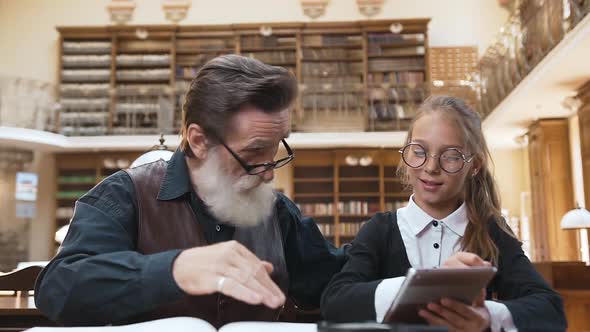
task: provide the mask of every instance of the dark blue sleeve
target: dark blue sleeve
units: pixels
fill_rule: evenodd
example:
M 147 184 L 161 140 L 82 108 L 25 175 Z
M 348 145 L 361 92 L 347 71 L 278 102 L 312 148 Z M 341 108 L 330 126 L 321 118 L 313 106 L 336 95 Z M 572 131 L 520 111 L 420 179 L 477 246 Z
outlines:
M 75 209 L 68 233 L 58 253 L 45 268 L 38 277 L 35 288 L 35 302 L 37 307 L 51 319 L 66 325 L 97 325 L 124 322 L 135 316 L 152 310 L 161 304 L 178 299 L 183 293 L 176 284 L 172 276 L 171 267 L 180 250 L 168 251 L 150 255 L 143 255 L 135 251 L 137 238 L 136 200 L 132 181 L 125 172 L 120 171 L 101 182 L 76 202 Z
M 344 249 L 338 249 L 324 238 L 313 219 L 304 217 L 294 203 L 280 193 L 278 200 L 279 218 L 283 235 L 283 242 L 285 246 L 285 252 L 290 284 L 288 296 L 301 308 L 319 308 L 320 299 L 323 290 L 334 275 L 339 272 L 345 260 Z

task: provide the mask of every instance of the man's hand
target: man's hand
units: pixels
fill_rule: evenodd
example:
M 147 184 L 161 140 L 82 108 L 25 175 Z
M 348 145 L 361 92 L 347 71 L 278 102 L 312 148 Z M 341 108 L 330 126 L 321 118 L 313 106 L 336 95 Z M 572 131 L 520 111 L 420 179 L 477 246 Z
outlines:
M 244 246 L 235 241 L 230 241 L 207 246 L 191 248 L 181 252 L 174 262 L 172 270 L 173 276 L 179 287 L 186 293 L 192 295 L 202 295 L 211 294 L 218 291 L 228 296 L 253 305 L 263 304 L 271 308 L 276 308 L 284 304 L 286 298 L 279 287 L 269 278 L 273 268 L 271 264 L 260 260 Z

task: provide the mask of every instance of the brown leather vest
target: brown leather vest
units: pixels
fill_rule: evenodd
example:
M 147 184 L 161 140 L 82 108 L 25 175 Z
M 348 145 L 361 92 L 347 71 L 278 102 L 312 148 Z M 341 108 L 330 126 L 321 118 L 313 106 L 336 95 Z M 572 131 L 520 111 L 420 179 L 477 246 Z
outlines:
M 149 164 L 126 170 L 133 181 L 137 199 L 138 217 L 138 230 L 137 251 L 143 254 L 151 254 L 174 249 L 183 249 L 208 245 L 204 237 L 203 231 L 186 197 L 182 197 L 172 200 L 158 200 L 157 196 L 166 173 L 167 163 L 161 160 Z M 254 321 L 276 321 L 281 310 L 272 310 L 262 305 L 252 306 L 217 293 L 212 295 L 196 296 L 184 296 L 176 302 L 164 305 L 151 312 L 144 318 L 155 319 L 176 316 L 191 316 L 206 320 L 217 328 L 230 322 L 247 320 Z M 273 264 L 274 270 L 271 277 L 286 295 L 289 284 L 281 234 L 275 210 L 274 217 L 258 226 L 247 228 L 235 228 L 234 239 L 252 251 L 256 256 Z

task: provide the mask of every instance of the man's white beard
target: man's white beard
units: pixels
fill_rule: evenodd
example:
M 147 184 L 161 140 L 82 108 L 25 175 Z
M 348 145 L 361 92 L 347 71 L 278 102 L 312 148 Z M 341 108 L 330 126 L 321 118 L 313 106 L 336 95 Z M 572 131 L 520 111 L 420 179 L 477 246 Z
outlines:
M 198 195 L 209 208 L 209 212 L 221 222 L 237 226 L 243 226 L 248 227 L 255 226 L 267 220 L 273 212 L 276 196 L 270 183 L 264 183 L 261 177 L 250 175 L 242 176 L 237 179 L 229 175 L 220 158 L 218 149 L 214 148 L 209 151 L 207 158 L 198 170 L 190 170 L 192 177 L 193 184 Z

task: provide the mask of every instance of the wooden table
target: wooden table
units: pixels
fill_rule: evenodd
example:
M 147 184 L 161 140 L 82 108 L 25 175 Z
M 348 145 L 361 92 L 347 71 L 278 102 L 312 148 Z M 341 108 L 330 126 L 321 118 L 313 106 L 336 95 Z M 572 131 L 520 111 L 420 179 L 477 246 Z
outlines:
M 51 321 L 42 314 L 35 306 L 33 296 L 19 296 L 0 295 L 0 331 L 21 331 L 36 326 L 56 326 L 56 324 Z

